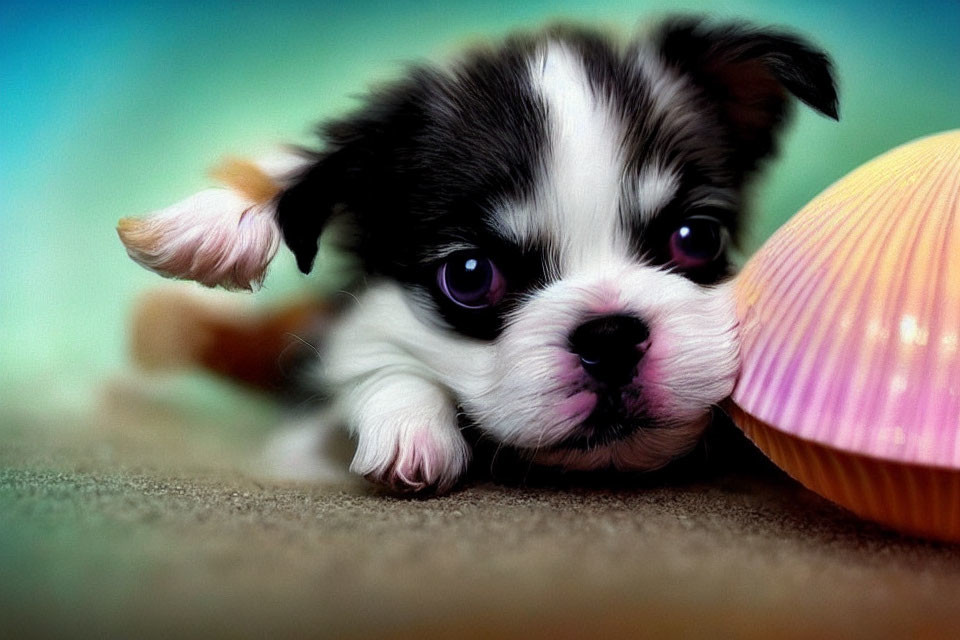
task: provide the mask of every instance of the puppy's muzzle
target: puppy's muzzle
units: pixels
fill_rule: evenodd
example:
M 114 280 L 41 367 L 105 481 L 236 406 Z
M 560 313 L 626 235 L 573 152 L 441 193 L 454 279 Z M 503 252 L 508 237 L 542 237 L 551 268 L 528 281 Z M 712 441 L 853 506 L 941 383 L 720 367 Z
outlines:
M 570 347 L 572 352 L 578 355 L 583 369 L 597 382 L 611 388 L 617 388 L 629 384 L 635 375 L 638 364 L 649 346 L 650 331 L 646 323 L 636 317 L 623 315 L 610 315 L 592 319 L 580 325 L 570 336 Z

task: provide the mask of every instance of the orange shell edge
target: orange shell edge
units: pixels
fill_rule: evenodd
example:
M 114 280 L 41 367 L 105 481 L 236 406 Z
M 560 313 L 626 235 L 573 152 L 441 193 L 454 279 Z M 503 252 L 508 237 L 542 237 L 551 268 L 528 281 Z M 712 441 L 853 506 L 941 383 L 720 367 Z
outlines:
M 784 433 L 755 418 L 732 402 L 727 402 L 724 407 L 734 421 L 764 454 L 792 477 L 809 489 L 862 517 L 904 533 L 951 542 L 960 542 L 960 470 L 894 462 L 846 452 Z

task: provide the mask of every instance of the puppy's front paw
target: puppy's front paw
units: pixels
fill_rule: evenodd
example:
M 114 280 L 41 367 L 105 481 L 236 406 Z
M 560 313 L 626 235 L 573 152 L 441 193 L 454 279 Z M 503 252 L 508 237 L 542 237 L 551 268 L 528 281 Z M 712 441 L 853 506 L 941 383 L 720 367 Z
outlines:
M 376 429 L 363 429 L 358 432 L 359 439 L 356 453 L 350 469 L 372 481 L 400 492 L 423 492 L 432 490 L 440 493 L 449 491 L 466 469 L 470 458 L 469 448 L 456 426 L 445 424 L 432 424 L 428 421 L 417 426 L 402 423 Z

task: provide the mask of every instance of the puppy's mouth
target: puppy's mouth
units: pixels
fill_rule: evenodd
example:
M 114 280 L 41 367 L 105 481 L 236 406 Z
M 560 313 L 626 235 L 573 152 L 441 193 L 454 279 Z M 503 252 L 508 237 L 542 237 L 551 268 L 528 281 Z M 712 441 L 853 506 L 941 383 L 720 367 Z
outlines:
M 642 429 L 659 428 L 664 426 L 651 417 L 643 410 L 629 410 L 625 404 L 625 399 L 632 404 L 636 402 L 636 397 L 623 398 L 622 393 L 600 392 L 598 396 L 597 405 L 585 420 L 568 436 L 551 446 L 549 449 L 586 451 L 603 447 L 630 437 Z

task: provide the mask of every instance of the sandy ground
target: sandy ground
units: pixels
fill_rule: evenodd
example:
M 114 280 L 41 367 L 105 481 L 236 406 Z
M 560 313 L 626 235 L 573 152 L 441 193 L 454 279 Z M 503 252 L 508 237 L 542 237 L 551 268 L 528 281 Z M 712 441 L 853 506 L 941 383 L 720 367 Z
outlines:
M 270 433 L 262 426 L 278 417 L 270 407 L 230 395 L 221 407 L 179 405 L 166 396 L 122 381 L 108 384 L 92 416 L 39 419 L 29 412 L 0 413 L 0 637 L 595 637 L 602 635 L 641 637 L 957 637 L 960 632 L 960 548 L 907 538 L 861 522 L 756 461 L 717 464 L 723 449 L 712 451 L 709 464 L 687 465 L 658 476 L 630 480 L 563 478 L 477 469 L 476 477 L 450 496 L 401 500 L 358 482 L 295 483 L 266 478 L 252 464 Z

